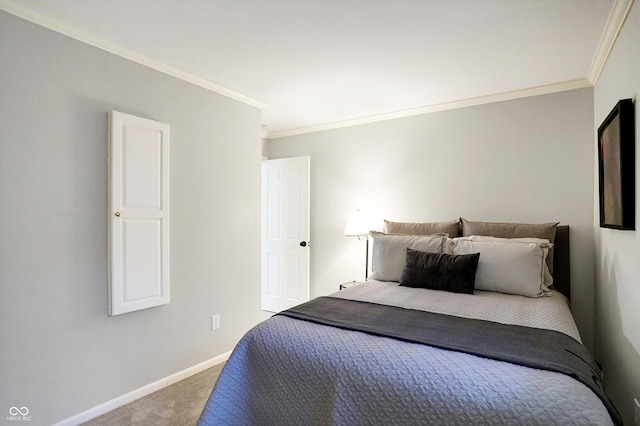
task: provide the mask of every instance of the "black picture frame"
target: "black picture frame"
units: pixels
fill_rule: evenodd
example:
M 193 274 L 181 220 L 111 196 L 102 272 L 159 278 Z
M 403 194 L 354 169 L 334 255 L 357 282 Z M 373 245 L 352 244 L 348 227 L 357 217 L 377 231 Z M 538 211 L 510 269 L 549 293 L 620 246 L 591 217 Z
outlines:
M 598 129 L 599 189 L 600 227 L 624 230 L 635 230 L 635 138 L 634 107 L 632 99 L 624 99 L 619 101 Z

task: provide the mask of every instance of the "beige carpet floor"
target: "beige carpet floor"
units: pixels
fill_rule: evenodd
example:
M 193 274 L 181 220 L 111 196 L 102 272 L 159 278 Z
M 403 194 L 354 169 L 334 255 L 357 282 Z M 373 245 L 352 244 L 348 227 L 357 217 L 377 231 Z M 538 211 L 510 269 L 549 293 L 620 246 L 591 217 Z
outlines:
M 224 364 L 224 363 L 210 368 L 167 387 L 116 409 L 92 420 L 83 424 L 90 426 L 127 426 L 131 425 L 140 426 L 191 426 L 195 425 Z

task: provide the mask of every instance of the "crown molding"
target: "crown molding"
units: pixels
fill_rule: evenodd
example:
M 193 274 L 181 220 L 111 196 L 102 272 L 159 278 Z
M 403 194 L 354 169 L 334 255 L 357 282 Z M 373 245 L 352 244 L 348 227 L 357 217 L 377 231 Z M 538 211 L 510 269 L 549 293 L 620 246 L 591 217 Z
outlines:
M 411 109 L 348 120 L 295 129 L 263 133 L 264 139 L 273 139 L 334 129 L 453 109 L 558 92 L 594 86 L 598 79 L 635 0 L 615 0 L 590 68 L 587 78 L 507 92 L 489 95 Z M 101 38 L 64 23 L 20 4 L 15 0 L 0 0 L 0 9 L 26 20 L 100 49 L 209 90 L 260 109 L 266 108 L 267 104 L 190 73 Z
M 271 132 L 267 132 L 265 136 L 268 140 L 329 130 L 366 124 L 430 113 L 455 109 L 486 104 L 565 91 L 590 87 L 594 86 L 588 79 L 577 79 L 569 81 L 524 89 L 500 93 L 466 99 L 405 110 L 376 115 L 349 120 L 296 129 Z
M 606 24 L 588 74 L 588 79 L 594 87 L 607 61 L 609 55 L 614 45 L 628 15 L 635 0 L 615 0 L 614 4 Z
M 116 55 L 187 82 L 260 109 L 266 108 L 267 104 L 203 78 L 157 60 L 130 49 L 96 36 L 17 3 L 15 0 L 0 0 L 0 9 L 11 14 L 84 43 Z

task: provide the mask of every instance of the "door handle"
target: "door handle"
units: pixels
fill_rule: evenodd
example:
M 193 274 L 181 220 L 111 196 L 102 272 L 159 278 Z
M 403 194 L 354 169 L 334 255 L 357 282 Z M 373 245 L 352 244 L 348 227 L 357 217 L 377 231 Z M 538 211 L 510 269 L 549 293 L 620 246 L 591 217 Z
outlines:
M 310 242 L 303 241 L 298 244 L 302 247 L 306 247 L 306 246 L 310 245 Z

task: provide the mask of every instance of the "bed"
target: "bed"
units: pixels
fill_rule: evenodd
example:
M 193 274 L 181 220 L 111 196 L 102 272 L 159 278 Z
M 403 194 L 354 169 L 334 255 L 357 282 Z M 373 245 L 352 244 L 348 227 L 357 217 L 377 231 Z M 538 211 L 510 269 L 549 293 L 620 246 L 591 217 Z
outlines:
M 532 225 L 473 222 L 462 219 L 451 223 L 411 224 L 385 221 L 385 232 L 373 234 L 373 279 L 290 309 L 256 326 L 243 337 L 229 358 L 201 414 L 198 425 L 335 425 L 408 424 L 416 425 L 487 424 L 623 424 L 620 416 L 604 392 L 598 367 L 584 347 L 569 308 L 569 227 L 555 224 Z M 508 285 L 518 286 L 524 268 L 540 280 L 514 289 L 499 280 L 509 273 Z

